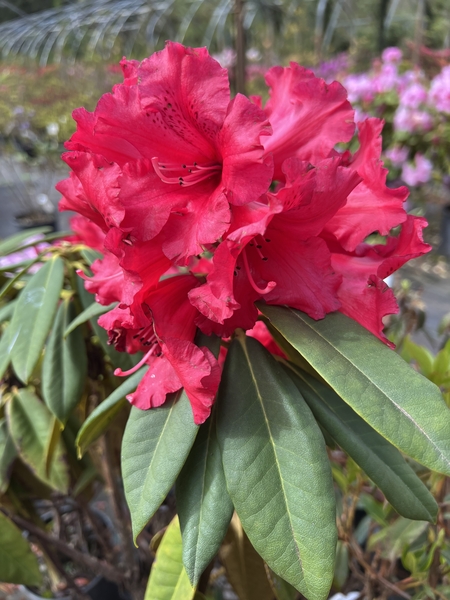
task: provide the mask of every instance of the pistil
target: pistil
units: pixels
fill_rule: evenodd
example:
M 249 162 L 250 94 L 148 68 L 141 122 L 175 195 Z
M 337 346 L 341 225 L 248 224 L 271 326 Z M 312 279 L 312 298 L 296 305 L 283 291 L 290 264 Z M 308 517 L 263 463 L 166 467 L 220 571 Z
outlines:
M 272 281 L 268 282 L 265 288 L 260 288 L 255 282 L 251 273 L 246 252 L 246 248 L 242 253 L 245 271 L 248 278 L 250 284 L 255 291 L 260 294 L 263 295 L 267 294 L 273 290 L 276 286 L 276 282 Z

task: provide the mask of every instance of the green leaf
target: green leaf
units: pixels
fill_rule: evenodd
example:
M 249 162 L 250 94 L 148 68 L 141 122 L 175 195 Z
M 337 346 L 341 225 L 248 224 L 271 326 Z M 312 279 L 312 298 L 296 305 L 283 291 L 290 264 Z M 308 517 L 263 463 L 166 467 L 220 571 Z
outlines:
M 274 594 L 276 599 L 277 600 L 297 600 L 298 594 L 296 590 L 287 582 L 275 574 L 273 571 L 266 567 L 266 573 Z
M 45 233 L 48 233 L 52 231 L 52 227 L 46 226 L 44 227 L 36 228 L 27 230 L 13 235 L 6 238 L 0 242 L 0 256 L 2 256 L 15 252 L 22 246 L 23 246 L 23 242 L 34 236 Z
M 193 446 L 177 480 L 176 487 L 176 500 L 183 540 L 183 561 L 191 582 L 196 585 L 203 572 L 217 553 L 224 537 L 231 519 L 233 511 L 233 505 L 227 491 L 220 450 L 217 440 L 215 429 L 215 410 L 210 417 L 200 428 Z
M 127 403 L 125 396 L 134 391 L 149 367 L 145 366 L 130 376 L 102 402 L 96 407 L 85 421 L 77 434 L 76 445 L 78 450 L 79 458 L 83 455 L 90 444 L 103 434 L 109 425 Z
M 330 314 L 320 321 L 314 321 L 305 314 L 287 307 L 261 305 L 260 309 L 272 323 L 341 397 L 347 403 L 380 434 L 402 451 L 430 469 L 450 475 L 450 413 L 443 400 L 440 391 L 435 385 L 412 369 L 404 360 L 356 322 L 338 312 Z
M 448 340 L 444 347 L 439 351 L 434 360 L 433 368 L 433 372 L 429 377 L 435 384 L 439 385 L 448 378 L 448 376 L 450 369 L 450 345 Z
M 179 392 L 166 401 L 163 406 L 144 411 L 132 406 L 122 442 L 122 473 L 126 497 L 131 514 L 134 540 L 145 526 L 164 500 L 175 481 L 189 453 L 198 431 L 198 427 L 194 422 L 189 400 L 185 392 Z
M 8 488 L 10 477 L 10 473 L 14 461 L 18 453 L 11 436 L 5 419 L 1 419 L 0 422 L 0 495 L 4 493 Z
M 151 570 L 150 576 L 145 594 L 144 600 L 192 600 L 195 595 L 195 588 L 192 587 L 182 562 L 182 542 L 180 529 L 177 516 L 169 524 L 156 553 L 156 557 Z
M 68 335 L 80 325 L 86 322 L 92 318 L 97 317 L 111 310 L 116 307 L 118 303 L 115 302 L 107 306 L 102 305 L 94 302 L 79 314 L 69 325 L 66 329 L 64 333 L 64 337 L 68 336 Z
M 12 289 L 13 289 L 17 282 L 24 278 L 28 277 L 28 272 L 30 268 L 40 262 L 41 262 L 42 258 L 37 256 L 34 260 L 28 261 L 26 265 L 20 268 L 17 272 L 13 277 L 7 279 L 5 283 L 0 290 L 0 299 L 4 298 L 8 293 Z M 14 267 L 19 269 L 19 264 Z M 13 267 L 10 271 L 14 270 Z M 26 285 L 26 282 L 23 283 Z
M 43 402 L 40 401 L 34 393 L 27 389 L 20 389 L 6 405 L 10 432 L 21 457 L 39 479 L 53 488 L 63 493 L 67 493 L 69 483 L 66 459 L 61 441 L 57 446 L 49 470 L 47 463 L 47 454 L 51 447 L 50 438 L 53 434 L 53 417 Z
M 335 500 L 330 467 L 323 438 L 312 414 L 295 385 L 271 355 L 253 338 L 240 335 L 229 348 L 218 396 L 218 424 L 217 433 L 222 452 L 223 465 L 229 493 L 242 524 L 253 546 L 274 572 L 293 585 L 310 600 L 321 600 L 327 598 L 334 571 L 334 556 L 336 543 Z
M 15 300 L 7 302 L 4 306 L 3 305 L 0 309 L 0 322 L 9 321 L 11 318 L 13 314 L 15 308 L 16 300 Z
M 64 270 L 64 262 L 58 257 L 54 257 L 41 267 L 38 272 L 33 275 L 26 286 L 21 292 L 10 324 L 11 356 L 13 367 L 17 375 L 26 384 L 30 377 L 43 348 L 46 338 L 52 324 L 63 282 Z
M 42 391 L 44 399 L 48 407 L 61 423 L 65 424 L 68 418 L 80 400 L 84 388 L 87 371 L 87 362 L 86 349 L 83 337 L 79 330 L 73 332 L 66 337 L 64 333 L 75 312 L 73 302 L 69 299 L 65 299 L 60 305 L 47 343 L 42 368 Z
M 414 521 L 399 517 L 393 524 L 371 535 L 368 542 L 368 549 L 371 550 L 378 546 L 381 548 L 381 555 L 391 561 L 393 561 L 401 556 L 404 548 L 412 544 L 427 528 L 429 524 L 423 521 Z
M 341 540 L 338 540 L 337 544 L 336 557 L 335 573 L 333 581 L 333 587 L 339 590 L 341 590 L 348 578 L 349 572 L 349 564 L 348 545 Z
M 401 353 L 402 357 L 408 362 L 415 361 L 418 365 L 422 373 L 427 377 L 431 374 L 433 370 L 434 358 L 431 352 L 426 348 L 413 342 L 408 335 L 403 340 Z
M 329 433 L 332 437 L 354 460 L 383 492 L 396 511 L 406 517 L 413 519 L 435 521 L 437 515 L 438 507 L 433 497 L 411 467 L 406 463 L 398 450 L 380 435 L 360 417 L 330 388 L 294 366 L 287 371 L 305 399 L 317 420 Z
M 0 379 L 3 377 L 11 361 L 10 327 L 11 326 L 7 326 L 4 330 L 2 335 L 0 339 Z
M 85 248 L 80 251 L 81 255 L 88 265 L 91 265 L 95 260 L 103 258 L 103 254 L 91 248 Z
M 38 240 L 34 239 L 33 241 L 29 241 L 21 245 L 14 250 L 14 252 L 19 252 L 30 247 L 33 247 L 39 244 L 47 243 L 56 240 L 72 235 L 73 235 L 73 231 L 68 230 L 62 231 L 52 232 L 48 234 L 41 236 Z
M 238 517 L 234 514 L 224 541 L 220 550 L 220 558 L 221 562 L 225 568 L 228 579 L 234 589 L 240 600 L 273 600 L 273 592 L 266 574 L 265 564 L 259 554 L 255 551 L 243 529 Z
M 20 584 L 31 586 L 39 586 L 42 580 L 42 576 L 39 570 L 37 558 L 33 553 L 29 544 L 23 536 L 19 528 L 8 518 L 0 511 L 0 582 Z

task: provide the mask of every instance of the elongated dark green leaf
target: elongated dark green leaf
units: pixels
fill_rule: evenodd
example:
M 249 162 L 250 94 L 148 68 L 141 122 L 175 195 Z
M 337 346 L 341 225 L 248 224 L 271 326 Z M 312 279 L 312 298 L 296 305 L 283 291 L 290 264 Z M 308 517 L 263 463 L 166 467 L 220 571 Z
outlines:
M 450 475 L 450 412 L 443 400 L 439 389 L 431 382 L 416 372 L 396 354 L 355 321 L 339 313 L 330 314 L 320 321 L 314 321 L 305 314 L 286 307 L 260 305 L 260 308 L 271 322 L 282 334 L 304 357 L 338 394 L 347 403 L 378 432 L 395 446 L 428 468 Z
M 2 335 L 0 339 L 0 379 L 2 378 L 6 371 L 11 361 L 10 327 L 8 325 L 4 330 Z
M 191 582 L 196 585 L 202 573 L 217 553 L 227 530 L 233 511 L 233 505 L 227 491 L 220 450 L 216 436 L 214 410 L 212 416 L 201 426 L 193 446 L 177 480 L 176 487 L 177 508 L 179 516 L 183 540 L 183 561 Z
M 47 463 L 47 453 L 50 448 L 49 439 L 53 432 L 53 417 L 43 402 L 38 399 L 34 393 L 26 389 L 20 389 L 6 405 L 10 432 L 21 457 L 39 479 L 53 488 L 67 494 L 68 486 L 68 476 L 66 459 L 62 445 L 60 442 L 53 453 L 53 458 L 49 470 Z
M 14 252 L 18 250 L 23 244 L 28 239 L 37 235 L 45 233 L 49 233 L 53 228 L 46 226 L 44 227 L 36 228 L 21 232 L 8 237 L 1 241 L 0 242 L 0 257 Z
M 67 336 L 73 331 L 80 325 L 86 322 L 92 318 L 97 317 L 113 309 L 117 304 L 116 302 L 106 306 L 96 303 L 94 303 L 89 306 L 74 319 L 69 325 L 64 332 L 64 336 Z
M 65 424 L 68 418 L 80 400 L 84 388 L 87 371 L 87 362 L 86 349 L 81 331 L 76 330 L 66 337 L 64 333 L 75 312 L 74 306 L 70 299 L 65 299 L 60 305 L 47 343 L 42 368 L 42 390 L 44 399 L 48 407 L 61 423 Z
M 336 557 L 335 574 L 333 582 L 333 587 L 340 590 L 344 585 L 348 579 L 349 571 L 349 558 L 348 545 L 341 540 L 338 540 L 337 545 Z
M 333 578 L 336 538 L 335 515 L 335 501 L 330 468 L 323 438 L 312 414 L 295 385 L 271 355 L 255 339 L 241 335 L 229 348 L 218 396 L 218 424 L 217 431 L 228 490 L 238 515 L 253 546 L 274 572 L 293 585 L 310 600 L 326 599 Z
M 192 412 L 188 396 L 183 392 L 174 395 L 165 402 L 163 406 L 145 411 L 132 407 L 125 431 L 122 444 L 122 473 L 127 501 L 131 512 L 133 535 L 135 539 L 162 503 L 177 477 L 193 444 L 199 428 L 194 424 Z
M 64 262 L 58 257 L 52 257 L 39 271 L 35 273 L 21 293 L 16 306 L 10 325 L 11 356 L 13 367 L 17 375 L 24 383 L 28 382 L 35 365 L 40 355 L 53 320 L 63 282 L 64 268 Z
M 36 585 L 40 585 L 42 578 L 39 568 L 37 558 L 33 553 L 28 543 L 17 526 L 0 511 L 0 581 L 4 582 L 20 584 L 31 586 Z
M 404 460 L 399 451 L 362 419 L 330 388 L 296 367 L 287 370 L 318 421 L 332 437 L 353 459 L 367 474 L 383 492 L 388 500 L 401 515 L 411 519 L 435 521 L 437 515 L 438 507 L 433 497 L 414 471 Z
M 195 595 L 195 588 L 191 586 L 189 579 L 183 565 L 182 558 L 182 542 L 180 528 L 177 516 L 169 525 L 156 552 L 156 557 L 152 567 L 145 595 L 144 600 L 192 600 Z
M 125 396 L 135 390 L 138 384 L 147 370 L 147 367 L 143 367 L 138 371 L 130 376 L 100 404 L 95 408 L 83 424 L 77 435 L 76 444 L 80 458 L 91 443 L 104 433 L 108 426 L 127 403 Z
M 15 307 L 16 302 L 15 300 L 7 302 L 4 306 L 3 305 L 0 309 L 0 322 L 7 321 L 9 321 L 13 314 Z
M 7 423 L 5 419 L 1 419 L 0 422 L 0 495 L 4 493 L 8 487 L 9 483 L 9 477 L 12 465 L 18 453 L 11 436 Z

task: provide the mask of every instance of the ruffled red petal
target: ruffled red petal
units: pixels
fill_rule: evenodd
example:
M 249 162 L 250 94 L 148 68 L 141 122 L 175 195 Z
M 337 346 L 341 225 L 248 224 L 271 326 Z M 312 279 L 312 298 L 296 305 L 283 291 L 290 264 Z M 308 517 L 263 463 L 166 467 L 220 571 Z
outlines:
M 275 169 L 274 177 L 278 180 L 284 181 L 282 165 L 285 160 L 293 156 L 314 164 L 319 160 L 326 158 L 337 143 L 350 141 L 355 130 L 353 109 L 347 99 L 347 93 L 340 83 L 334 82 L 328 85 L 323 80 L 316 77 L 313 72 L 302 67 L 295 63 L 291 63 L 289 68 L 273 67 L 266 73 L 266 81 L 269 87 L 270 98 L 266 105 L 265 110 L 273 129 L 273 135 L 263 140 L 266 152 L 273 154 Z

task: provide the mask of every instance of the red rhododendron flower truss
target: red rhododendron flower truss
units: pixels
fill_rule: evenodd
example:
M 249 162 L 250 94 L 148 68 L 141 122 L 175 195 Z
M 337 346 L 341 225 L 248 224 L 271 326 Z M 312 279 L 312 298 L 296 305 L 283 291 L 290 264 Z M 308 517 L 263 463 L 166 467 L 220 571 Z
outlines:
M 266 75 L 270 98 L 264 107 L 261 98 L 230 97 L 227 73 L 203 48 L 189 48 L 169 41 L 164 49 L 141 62 L 121 60 L 124 82 L 102 97 L 93 113 L 80 108 L 73 113 L 78 128 L 68 143 L 64 158 L 73 173 L 57 187 L 63 195 L 60 208 L 74 211 L 93 225 L 89 231 L 80 221 L 77 235 L 103 253 L 103 258 L 95 262 L 85 284 L 101 304 L 117 303 L 116 308 L 99 319 L 117 350 L 144 354 L 134 370 L 145 364 L 149 369 L 129 401 L 143 409 L 162 405 L 167 395 L 184 387 L 192 405 L 195 421 L 201 423 L 208 417 L 220 379 L 220 364 L 208 349 L 194 343 L 197 330 L 227 339 L 240 327 L 275 349 L 266 329 L 258 323 L 257 302 L 293 307 L 318 320 L 337 310 L 354 319 L 386 343 L 382 318 L 397 311 L 396 299 L 383 280 L 408 260 L 430 250 L 421 237 L 425 221 L 405 213 L 406 188 L 389 189 L 381 159 L 381 121 L 372 118 L 357 124 L 359 144 L 357 152 L 338 152 L 335 145 L 352 140 L 356 128 L 345 90 L 339 83 L 326 84 L 310 71 L 293 63 L 288 68 L 274 67 Z M 385 244 L 370 245 L 367 238 L 375 231 L 385 237 Z
M 145 355 L 134 368 L 125 373 L 118 369 L 116 375 L 129 375 L 146 363 L 150 367 L 135 392 L 128 397 L 131 403 L 143 409 L 159 406 L 164 402 L 167 394 L 178 390 L 183 387 L 190 400 L 195 422 L 200 425 L 209 415 L 220 380 L 220 368 L 216 359 L 208 348 L 195 346 L 194 339 L 196 332 L 195 319 L 197 311 L 189 302 L 187 293 L 200 282 L 194 275 L 178 275 L 164 280 L 142 299 L 142 304 L 137 304 L 124 308 L 120 306 L 100 317 L 99 324 L 108 330 L 110 341 L 119 350 L 125 350 L 131 353 L 141 350 Z

